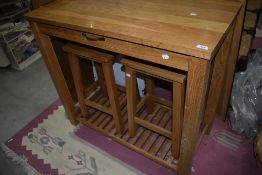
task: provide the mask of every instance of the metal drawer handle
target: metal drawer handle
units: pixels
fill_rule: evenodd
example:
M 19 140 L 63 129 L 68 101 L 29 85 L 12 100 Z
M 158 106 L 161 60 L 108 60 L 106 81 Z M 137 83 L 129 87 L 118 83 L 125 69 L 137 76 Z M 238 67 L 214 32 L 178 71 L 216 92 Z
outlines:
M 82 36 L 86 38 L 87 40 L 92 41 L 105 41 L 105 38 L 103 37 L 98 37 L 94 38 L 89 36 L 88 37 L 86 33 L 82 33 Z

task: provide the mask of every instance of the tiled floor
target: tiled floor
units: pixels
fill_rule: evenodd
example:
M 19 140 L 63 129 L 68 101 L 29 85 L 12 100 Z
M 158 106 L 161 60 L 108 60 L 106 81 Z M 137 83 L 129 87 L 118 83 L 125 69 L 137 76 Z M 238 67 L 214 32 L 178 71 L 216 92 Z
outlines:
M 0 143 L 4 142 L 22 128 L 30 121 L 36 116 L 40 113 L 49 105 L 58 98 L 57 94 L 47 70 L 44 64 L 43 60 L 39 60 L 33 64 L 23 71 L 21 72 L 8 68 L 0 68 L 0 136 Z M 17 174 L 21 175 L 22 173 L 21 167 L 17 167 L 12 163 L 6 159 L 2 152 L 0 152 L 0 175 L 10 175 Z

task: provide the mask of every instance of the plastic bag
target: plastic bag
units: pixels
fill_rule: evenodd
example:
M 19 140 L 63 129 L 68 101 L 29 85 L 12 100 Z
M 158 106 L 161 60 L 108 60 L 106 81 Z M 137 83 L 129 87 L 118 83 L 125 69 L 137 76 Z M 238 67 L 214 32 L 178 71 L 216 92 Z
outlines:
M 231 101 L 230 101 L 232 109 L 229 110 L 230 122 L 233 130 L 239 133 L 244 133 L 250 138 L 254 138 L 256 135 L 262 122 L 262 49 L 257 49 L 254 53 L 250 55 L 248 63 L 247 68 L 244 72 L 240 72 L 236 73 L 231 96 Z

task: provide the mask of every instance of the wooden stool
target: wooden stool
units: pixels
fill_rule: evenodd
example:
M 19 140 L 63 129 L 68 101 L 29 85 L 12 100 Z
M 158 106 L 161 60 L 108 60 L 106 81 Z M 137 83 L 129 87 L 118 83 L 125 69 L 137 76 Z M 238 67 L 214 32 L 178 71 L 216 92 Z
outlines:
M 117 95 L 117 88 L 115 82 L 113 70 L 112 65 L 113 56 L 109 54 L 79 46 L 71 44 L 68 44 L 63 47 L 63 50 L 66 52 L 69 59 L 69 64 L 72 72 L 73 78 L 80 107 L 82 114 L 83 115 L 88 117 L 88 106 L 99 110 L 113 116 L 115 122 L 116 130 L 118 133 L 122 132 L 122 128 L 123 126 L 120 111 L 120 107 Z M 87 98 L 85 94 L 85 89 L 83 85 L 83 78 L 81 72 L 79 59 L 85 59 L 94 61 L 95 66 L 98 77 L 98 83 L 101 89 L 103 95 L 108 95 L 109 100 L 110 104 L 110 107 L 106 107 L 102 105 L 92 101 Z
M 130 136 L 135 137 L 137 129 L 136 130 L 137 124 L 171 139 L 172 141 L 172 155 L 177 158 L 179 157 L 183 118 L 185 82 L 186 76 L 181 74 L 176 73 L 155 67 L 137 62 L 125 59 L 123 59 L 122 62 L 125 66 L 126 74 L 126 86 L 127 98 L 128 120 L 128 127 Z M 153 102 L 158 101 L 163 104 L 166 103 L 161 100 L 153 95 L 153 82 L 152 77 L 153 77 L 167 81 L 172 82 L 173 86 L 173 104 L 169 105 L 171 109 L 173 115 L 172 120 L 172 127 L 171 131 L 164 128 L 156 125 L 148 121 L 142 119 L 137 116 L 137 113 L 145 103 L 149 111 L 152 112 L 153 110 Z M 139 72 L 145 75 L 146 85 L 146 94 L 137 104 L 136 91 L 136 72 Z

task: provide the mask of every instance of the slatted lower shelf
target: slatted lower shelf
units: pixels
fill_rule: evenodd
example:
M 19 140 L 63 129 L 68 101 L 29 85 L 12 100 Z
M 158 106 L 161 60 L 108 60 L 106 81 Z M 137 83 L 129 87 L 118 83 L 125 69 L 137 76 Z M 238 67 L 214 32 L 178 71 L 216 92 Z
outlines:
M 77 119 L 79 122 L 84 124 L 91 128 L 96 130 L 108 137 L 129 148 L 164 166 L 173 170 L 177 172 L 177 161 L 171 154 L 171 141 L 170 139 L 160 135 L 145 128 L 138 125 L 136 136 L 133 138 L 129 136 L 127 128 L 127 109 L 124 105 L 121 111 L 123 117 L 124 125 L 124 131 L 122 134 L 116 133 L 112 116 L 97 110 L 93 109 L 89 109 L 89 117 L 79 116 Z M 154 103 L 154 112 L 148 115 L 146 108 L 141 108 L 140 112 L 140 118 L 143 118 L 149 121 L 150 120 L 154 123 L 166 128 L 170 128 L 171 118 L 171 113 L 169 109 L 159 104 Z M 109 106 L 109 101 L 100 95 L 99 95 L 92 99 L 97 102 L 106 106 Z M 120 100 L 126 98 L 126 94 L 122 92 L 118 94 Z

